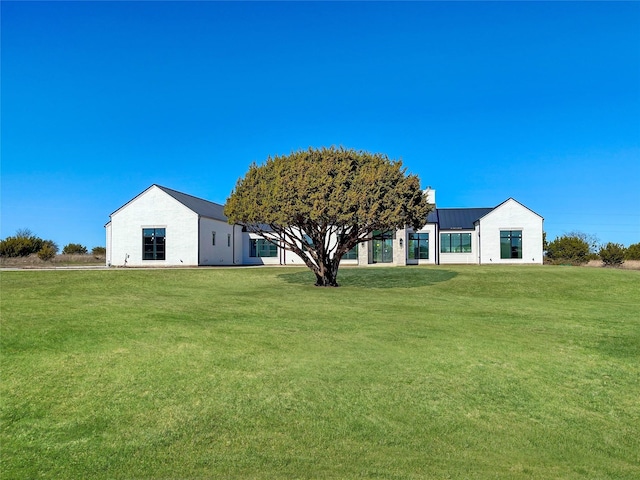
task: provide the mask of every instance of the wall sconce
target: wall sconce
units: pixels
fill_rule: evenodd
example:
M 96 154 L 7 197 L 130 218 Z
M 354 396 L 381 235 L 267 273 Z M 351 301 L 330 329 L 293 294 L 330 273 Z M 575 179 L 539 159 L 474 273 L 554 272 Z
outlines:
M 399 240 L 399 244 L 400 248 L 403 248 L 403 240 L 401 237 Z

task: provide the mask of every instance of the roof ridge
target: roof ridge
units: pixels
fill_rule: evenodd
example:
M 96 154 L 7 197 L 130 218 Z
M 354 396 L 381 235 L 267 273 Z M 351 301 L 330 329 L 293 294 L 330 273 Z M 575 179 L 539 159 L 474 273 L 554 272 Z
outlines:
M 167 193 L 172 192 L 199 200 L 214 204 L 220 206 L 224 207 L 224 205 L 219 203 L 208 200 L 207 199 L 186 193 L 157 184 L 154 184 L 154 185 Z

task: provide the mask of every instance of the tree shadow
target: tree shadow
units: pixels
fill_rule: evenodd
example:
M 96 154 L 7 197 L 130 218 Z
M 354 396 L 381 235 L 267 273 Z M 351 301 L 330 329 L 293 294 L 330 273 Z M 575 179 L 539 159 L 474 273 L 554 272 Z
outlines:
M 411 288 L 427 286 L 451 280 L 458 273 L 448 270 L 429 267 L 408 266 L 406 267 L 374 267 L 370 268 L 354 267 L 339 268 L 337 283 L 342 287 L 373 288 L 379 289 L 385 288 Z M 315 275 L 309 270 L 278 274 L 278 277 L 287 283 L 309 286 L 315 284 Z

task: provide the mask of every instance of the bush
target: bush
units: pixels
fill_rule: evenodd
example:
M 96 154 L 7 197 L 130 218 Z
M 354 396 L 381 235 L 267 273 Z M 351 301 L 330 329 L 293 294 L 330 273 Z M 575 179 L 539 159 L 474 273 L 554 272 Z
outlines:
M 87 254 L 88 252 L 87 248 L 81 244 L 77 244 L 69 243 L 63 249 L 63 254 Z
M 57 247 L 55 247 L 49 244 L 45 244 L 37 254 L 40 259 L 44 261 L 46 261 L 50 260 L 56 256 L 57 251 Z
M 637 243 L 629 245 L 626 249 L 625 254 L 625 260 L 640 260 L 640 243 Z
M 40 251 L 44 245 L 45 241 L 40 238 L 33 235 L 31 231 L 27 229 L 22 229 L 17 231 L 15 236 L 6 238 L 6 239 L 0 241 L 0 256 L 7 257 L 25 257 Z
M 586 240 L 575 235 L 564 235 L 549 243 L 547 247 L 547 257 L 555 263 L 561 263 L 565 262 L 577 265 L 587 263 L 590 252 L 590 245 Z
M 106 249 L 105 247 L 97 246 L 92 248 L 92 254 L 95 256 L 102 256 L 106 255 Z
M 616 243 L 609 242 L 604 246 L 600 248 L 599 255 L 601 259 L 606 266 L 620 266 L 624 262 L 625 250 L 624 246 Z

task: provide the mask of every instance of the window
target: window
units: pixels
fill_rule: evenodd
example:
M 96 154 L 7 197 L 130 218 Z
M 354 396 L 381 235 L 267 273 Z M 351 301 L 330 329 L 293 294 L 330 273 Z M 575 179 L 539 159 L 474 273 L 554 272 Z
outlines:
M 228 234 L 227 237 L 227 243 L 228 247 L 231 247 L 231 236 L 232 238 L 231 234 Z
M 409 244 L 408 251 L 408 257 L 410 260 L 423 259 L 429 259 L 429 233 L 409 233 L 409 237 L 408 240 Z
M 215 246 L 216 242 L 216 232 L 214 231 L 212 231 L 212 245 Z
M 346 252 L 342 257 L 342 259 L 353 260 L 357 260 L 358 258 L 358 244 L 356 244 L 353 248 Z M 344 237 L 345 236 L 340 235 L 340 241 L 342 241 Z
M 442 233 L 440 236 L 441 245 L 440 249 L 441 253 L 471 253 L 471 233 Z
M 250 257 L 277 257 L 277 247 L 273 244 L 264 239 L 251 239 L 250 244 Z
M 358 245 L 356 244 L 353 248 L 348 251 L 343 255 L 342 259 L 355 260 L 359 259 L 358 258 Z
M 500 259 L 518 258 L 522 258 L 522 230 L 510 230 L 508 231 L 500 231 Z
M 165 228 L 143 228 L 143 260 L 165 260 Z

